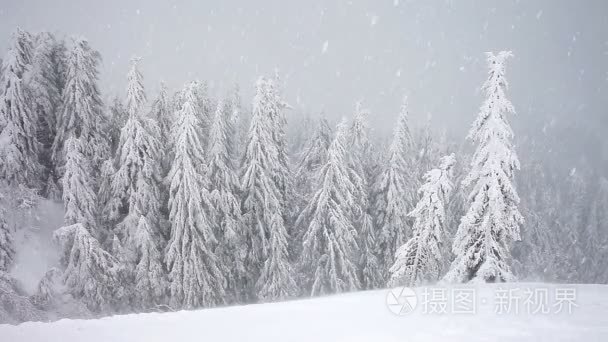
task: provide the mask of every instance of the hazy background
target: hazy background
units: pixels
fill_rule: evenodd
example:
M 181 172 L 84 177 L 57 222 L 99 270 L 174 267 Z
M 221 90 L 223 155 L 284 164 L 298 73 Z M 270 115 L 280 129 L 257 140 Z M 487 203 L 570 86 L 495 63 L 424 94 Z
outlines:
M 446 129 L 450 135 L 463 138 L 482 101 L 479 89 L 486 72 L 483 52 L 510 48 L 516 57 L 508 63 L 507 76 L 511 85 L 510 96 L 519 115 L 511 119 L 517 137 L 538 134 L 562 134 L 564 160 L 585 156 L 598 168 L 608 168 L 608 149 L 604 132 L 608 127 L 608 1 L 565 1 L 561 0 L 525 1 L 407 1 L 403 0 L 351 1 L 154 1 L 0 0 L 0 51 L 5 51 L 11 33 L 17 25 L 27 30 L 49 30 L 62 35 L 84 35 L 104 58 L 101 74 L 104 97 L 124 94 L 129 58 L 134 55 L 143 56 L 142 66 L 149 97 L 154 98 L 161 79 L 174 90 L 193 78 L 212 83 L 215 94 L 222 95 L 235 81 L 241 84 L 244 102 L 250 103 L 253 83 L 260 74 L 272 75 L 277 67 L 283 76 L 287 99 L 295 108 L 292 115 L 325 113 L 334 118 L 352 113 L 355 101 L 362 98 L 372 113 L 370 121 L 381 134 L 393 126 L 403 93 L 410 96 L 412 125 L 422 126 L 430 118 L 433 128 Z

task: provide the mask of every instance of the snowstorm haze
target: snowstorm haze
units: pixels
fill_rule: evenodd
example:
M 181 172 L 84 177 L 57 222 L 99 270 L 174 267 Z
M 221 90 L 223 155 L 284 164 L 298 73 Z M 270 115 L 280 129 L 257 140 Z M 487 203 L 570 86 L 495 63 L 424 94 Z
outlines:
M 540 122 L 561 121 L 579 125 L 581 129 L 605 127 L 608 123 L 606 92 L 608 88 L 608 5 L 605 1 L 532 1 L 298 1 L 54 1 L 51 7 L 47 1 L 4 1 L 0 13 L 0 46 L 6 50 L 10 34 L 17 25 L 28 30 L 49 30 L 62 35 L 83 35 L 103 56 L 101 74 L 104 96 L 124 93 L 129 59 L 135 55 L 144 57 L 141 66 L 148 90 L 155 92 L 161 79 L 174 90 L 193 79 L 206 80 L 221 94 L 226 87 L 238 81 L 246 99 L 251 95 L 254 81 L 259 75 L 272 75 L 277 68 L 284 78 L 286 95 L 295 112 L 316 114 L 322 111 L 331 117 L 350 116 L 356 100 L 364 100 L 372 114 L 372 125 L 381 130 L 393 125 L 403 93 L 409 95 L 414 125 L 423 123 L 430 117 L 434 127 L 447 128 L 455 134 L 464 134 L 475 116 L 482 99 L 478 91 L 486 72 L 483 52 L 510 49 L 516 57 L 507 65 L 512 100 L 519 115 L 511 120 L 517 131 L 531 122 L 537 130 Z
M 29 342 L 44 335 L 48 341 L 119 340 L 158 342 L 203 338 L 226 341 L 321 340 L 435 340 L 605 340 L 608 332 L 608 0 L 360 0 L 163 1 L 137 0 L 0 0 L 0 339 Z

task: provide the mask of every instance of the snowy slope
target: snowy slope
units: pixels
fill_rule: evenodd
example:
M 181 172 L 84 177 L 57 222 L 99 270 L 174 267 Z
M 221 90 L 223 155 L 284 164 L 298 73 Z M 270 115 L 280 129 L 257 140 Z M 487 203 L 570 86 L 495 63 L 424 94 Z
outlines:
M 552 294 L 559 288 L 573 289 L 573 286 L 521 283 L 507 285 L 484 285 L 478 288 L 468 287 L 475 291 L 477 314 L 431 314 L 423 312 L 423 288 L 416 289 L 418 302 L 413 312 L 399 316 L 391 312 L 386 305 L 388 290 L 381 290 L 348 294 L 305 300 L 180 312 L 124 315 L 92 320 L 62 320 L 52 323 L 26 323 L 16 326 L 0 325 L 0 342 L 31 342 L 35 341 L 56 342 L 84 341 L 89 342 L 112 342 L 226 341 L 417 341 L 608 341 L 608 285 L 575 285 L 576 297 L 573 312 L 528 314 L 519 300 L 520 314 L 508 313 L 496 314 L 497 294 L 501 289 L 512 289 L 516 293 L 529 289 L 547 290 L 551 297 L 548 304 L 556 304 Z M 451 299 L 446 302 L 450 310 Z

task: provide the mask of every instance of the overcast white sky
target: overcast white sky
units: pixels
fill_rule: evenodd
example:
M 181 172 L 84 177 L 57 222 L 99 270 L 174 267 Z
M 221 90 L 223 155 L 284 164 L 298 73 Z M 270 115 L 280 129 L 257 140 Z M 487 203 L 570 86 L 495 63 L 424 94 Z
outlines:
M 253 83 L 260 74 L 271 75 L 277 67 L 286 81 L 286 96 L 297 112 L 317 113 L 323 109 L 331 118 L 351 114 L 356 100 L 363 99 L 372 112 L 371 122 L 382 131 L 393 125 L 403 93 L 409 93 L 413 125 L 422 125 L 430 115 L 434 126 L 463 136 L 476 114 L 482 99 L 477 90 L 485 78 L 484 50 L 512 49 L 516 57 L 508 63 L 507 75 L 511 84 L 510 95 L 519 115 L 511 120 L 517 132 L 527 129 L 540 129 L 538 122 L 570 122 L 596 130 L 608 128 L 608 1 L 590 0 L 489 1 L 485 0 L 439 1 L 373 0 L 367 1 L 223 1 L 219 0 L 185 1 L 0 0 L 0 50 L 5 51 L 10 34 L 17 25 L 28 30 L 48 30 L 67 35 L 84 35 L 104 58 L 101 74 L 104 96 L 124 93 L 129 58 L 134 55 L 143 56 L 142 66 L 150 99 L 156 94 L 159 80 L 165 80 L 173 90 L 193 78 L 212 82 L 219 93 L 235 81 L 240 83 L 245 101 L 249 102 Z

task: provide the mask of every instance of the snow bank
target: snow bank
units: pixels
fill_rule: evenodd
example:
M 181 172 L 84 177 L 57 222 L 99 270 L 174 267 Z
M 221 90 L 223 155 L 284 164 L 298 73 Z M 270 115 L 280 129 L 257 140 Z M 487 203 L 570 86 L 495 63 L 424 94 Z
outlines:
M 396 315 L 389 310 L 386 304 L 388 290 L 381 290 L 347 294 L 321 298 L 275 303 L 167 313 L 135 314 L 109 317 L 93 320 L 62 320 L 51 323 L 26 323 L 16 326 L 0 325 L 0 340 L 15 342 L 53 341 L 64 342 L 80 341 L 95 342 L 99 341 L 126 342 L 143 341 L 147 342 L 188 341 L 367 341 L 600 341 L 608 341 L 608 285 L 559 285 L 522 283 L 505 285 L 479 285 L 482 287 L 465 287 L 474 290 L 477 304 L 475 314 L 458 314 L 451 312 L 449 299 L 447 314 L 431 314 L 423 310 L 423 288 L 416 289 L 418 303 L 414 311 L 408 314 Z M 519 300 L 519 315 L 513 312 L 500 314 L 495 312 L 498 301 L 497 293 L 503 289 L 519 292 L 529 289 L 547 290 L 550 295 L 549 306 L 556 304 L 552 293 L 561 288 L 576 290 L 575 306 L 572 312 L 528 314 Z M 425 290 L 439 289 L 430 287 Z

